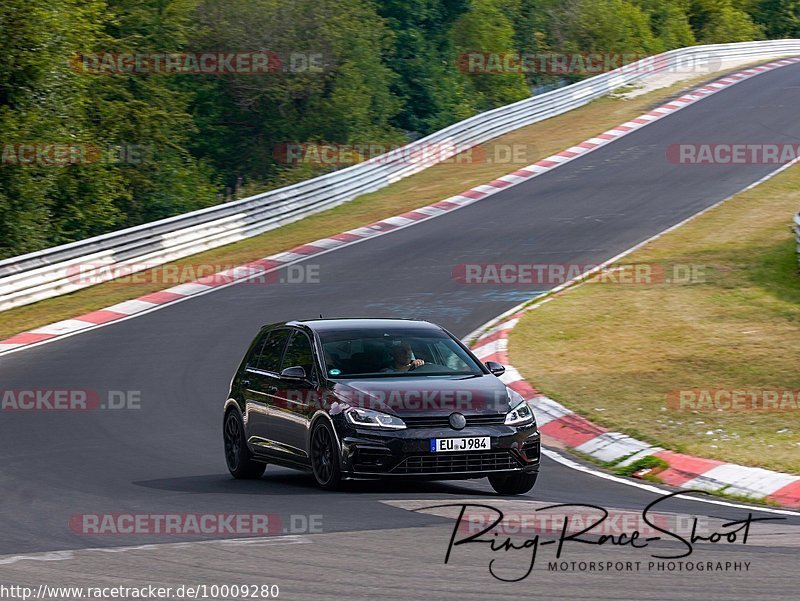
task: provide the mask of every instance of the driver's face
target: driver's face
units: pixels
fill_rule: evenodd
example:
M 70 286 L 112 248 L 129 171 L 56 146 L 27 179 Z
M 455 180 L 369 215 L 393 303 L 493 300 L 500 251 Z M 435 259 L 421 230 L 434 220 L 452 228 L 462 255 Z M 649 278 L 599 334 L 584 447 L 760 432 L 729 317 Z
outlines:
M 411 351 L 410 347 L 406 346 L 401 346 L 395 350 L 395 359 L 398 364 L 409 364 L 411 361 Z

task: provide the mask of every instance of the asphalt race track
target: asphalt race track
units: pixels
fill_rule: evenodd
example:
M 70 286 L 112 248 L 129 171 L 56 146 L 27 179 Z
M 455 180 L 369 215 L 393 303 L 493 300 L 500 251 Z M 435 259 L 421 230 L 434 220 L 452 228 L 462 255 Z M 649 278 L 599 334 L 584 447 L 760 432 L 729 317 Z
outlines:
M 81 389 L 140 393 L 140 410 L 0 413 L 0 581 L 41 581 L 44 573 L 80 584 L 124 573 L 129 582 L 159 580 L 222 582 L 234 571 L 244 583 L 263 573 L 280 586 L 285 599 L 331 595 L 374 598 L 378 593 L 368 567 L 374 561 L 393 564 L 385 583 L 387 596 L 431 597 L 424 580 L 434 581 L 440 598 L 502 595 L 559 581 L 549 594 L 566 598 L 697 598 L 700 585 L 710 598 L 786 598 L 797 587 L 796 552 L 800 539 L 777 535 L 764 545 L 705 546 L 694 555 L 710 561 L 751 561 L 750 574 L 580 574 L 549 576 L 538 567 L 527 580 L 512 586 L 493 580 L 486 569 L 487 554 L 465 553 L 463 563 L 442 565 L 452 522 L 447 518 L 391 505 L 386 501 L 427 500 L 431 503 L 493 498 L 487 482 L 402 484 L 350 482 L 343 493 L 322 493 L 306 474 L 270 467 L 258 482 L 233 481 L 227 473 L 222 452 L 221 408 L 233 370 L 260 324 L 295 318 L 369 316 L 426 318 L 462 336 L 537 292 L 529 287 L 466 285 L 453 279 L 453 267 L 465 263 L 599 263 L 738 191 L 774 170 L 774 165 L 681 165 L 668 162 L 665 148 L 678 143 L 800 143 L 800 63 L 750 78 L 541 176 L 440 217 L 309 260 L 319 271 L 319 283 L 240 284 L 129 320 L 0 358 L 2 389 Z M 69 529 L 70 517 L 79 513 L 233 512 L 322 515 L 324 534 L 230 548 L 219 542 L 175 547 L 179 536 L 84 536 Z M 594 476 L 546 459 L 530 500 L 564 503 L 585 503 L 640 511 L 656 497 L 650 492 Z M 132 545 L 167 543 L 161 547 L 115 554 L 75 551 L 52 562 L 4 560 L 2 556 Z M 748 510 L 676 499 L 664 509 L 695 515 L 740 519 Z M 632 551 L 579 549 L 573 555 L 585 559 L 628 557 Z M 785 532 L 797 532 L 800 516 L 784 520 Z M 317 567 L 312 584 L 303 567 Z M 603 579 L 603 593 L 588 587 Z

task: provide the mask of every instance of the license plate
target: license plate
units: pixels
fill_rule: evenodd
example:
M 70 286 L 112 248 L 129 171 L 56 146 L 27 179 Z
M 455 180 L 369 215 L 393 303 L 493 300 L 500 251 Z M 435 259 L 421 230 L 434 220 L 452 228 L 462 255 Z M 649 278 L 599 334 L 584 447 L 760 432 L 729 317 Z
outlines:
M 430 444 L 430 448 L 431 452 L 458 452 L 465 451 L 488 450 L 491 448 L 491 437 L 469 437 L 467 438 L 455 438 L 431 439 Z

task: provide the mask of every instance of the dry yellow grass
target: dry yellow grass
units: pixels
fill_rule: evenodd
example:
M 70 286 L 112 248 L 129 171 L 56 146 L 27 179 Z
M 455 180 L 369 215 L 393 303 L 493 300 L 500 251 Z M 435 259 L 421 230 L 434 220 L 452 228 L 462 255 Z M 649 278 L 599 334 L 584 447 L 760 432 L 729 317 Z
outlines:
M 800 207 L 800 167 L 794 167 L 759 187 L 738 196 L 625 258 L 624 263 L 644 263 L 698 265 L 705 271 L 705 281 L 688 284 L 625 285 L 586 283 L 526 314 L 510 337 L 510 360 L 539 389 L 595 422 L 669 448 L 717 459 L 800 474 L 800 411 L 677 411 L 665 407 L 668 391 L 700 389 L 800 389 L 800 282 L 793 234 L 790 230 L 791 217 Z

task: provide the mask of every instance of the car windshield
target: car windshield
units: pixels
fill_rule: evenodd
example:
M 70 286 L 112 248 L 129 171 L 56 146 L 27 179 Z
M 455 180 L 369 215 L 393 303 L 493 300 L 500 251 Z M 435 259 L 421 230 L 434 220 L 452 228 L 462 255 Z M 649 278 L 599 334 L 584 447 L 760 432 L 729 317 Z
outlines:
M 406 329 L 396 331 L 374 329 L 339 331 L 326 331 L 318 333 L 322 343 L 328 377 L 336 378 L 400 376 L 416 377 L 425 376 L 469 376 L 483 374 L 481 368 L 457 343 L 443 332 L 429 329 Z

